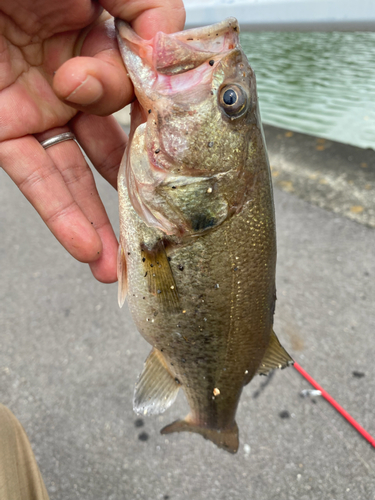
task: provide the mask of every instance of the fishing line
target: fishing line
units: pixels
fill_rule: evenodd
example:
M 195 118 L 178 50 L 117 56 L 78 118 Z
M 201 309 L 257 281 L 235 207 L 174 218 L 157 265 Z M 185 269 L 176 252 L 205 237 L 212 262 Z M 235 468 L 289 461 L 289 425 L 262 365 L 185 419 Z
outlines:
M 347 451 L 355 455 L 356 459 L 363 464 L 367 471 L 367 474 L 371 473 L 375 473 L 375 469 L 358 453 L 343 435 L 343 434 L 336 426 L 320 407 L 321 406 L 317 404 L 313 407 L 318 411 L 320 418 L 326 421 L 326 425 L 330 427 L 336 434 L 339 438 L 343 445 L 346 447 Z M 288 371 L 286 371 L 285 375 L 289 380 L 290 383 L 298 390 L 298 384 L 296 378 Z M 311 400 L 311 404 L 315 401 Z M 321 391 L 319 391 L 321 397 Z
M 345 438 L 343 434 L 322 410 L 317 404 L 316 409 L 319 413 L 320 417 L 326 421 L 326 425 L 331 427 L 336 434 L 347 449 L 349 451 L 356 457 L 358 461 L 362 463 L 367 470 L 368 473 L 375 473 L 375 471 L 371 465 L 359 454 L 357 450 L 353 448 L 352 444 Z
M 296 361 L 293 366 L 314 388 L 320 391 L 322 396 L 353 426 L 374 448 L 375 446 L 375 438 L 370 435 L 341 405 L 338 404 L 334 398 L 317 383 Z

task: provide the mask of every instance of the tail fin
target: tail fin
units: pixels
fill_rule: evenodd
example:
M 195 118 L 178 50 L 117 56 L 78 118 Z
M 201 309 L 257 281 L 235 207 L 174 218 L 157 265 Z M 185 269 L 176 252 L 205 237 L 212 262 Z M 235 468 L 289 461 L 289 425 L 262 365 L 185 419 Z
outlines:
M 162 429 L 160 434 L 167 434 L 175 432 L 180 432 L 187 431 L 201 434 L 206 439 L 210 440 L 217 446 L 233 454 L 237 452 L 239 446 L 238 429 L 236 421 L 231 428 L 221 430 L 208 428 L 197 425 L 192 420 L 189 415 L 185 419 L 176 421 Z

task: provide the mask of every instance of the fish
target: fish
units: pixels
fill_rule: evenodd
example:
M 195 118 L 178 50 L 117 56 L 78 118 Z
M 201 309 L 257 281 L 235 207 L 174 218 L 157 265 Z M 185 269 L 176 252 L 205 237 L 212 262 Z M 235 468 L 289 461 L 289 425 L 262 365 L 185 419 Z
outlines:
M 275 281 L 276 249 L 275 219 L 270 169 L 260 115 L 255 76 L 241 47 L 239 39 L 239 24 L 234 17 L 213 25 L 170 34 L 158 32 L 152 40 L 141 39 L 127 23 L 119 19 L 115 20 L 119 46 L 127 72 L 134 86 L 136 100 L 132 103 L 129 142 L 119 169 L 118 182 L 120 220 L 120 239 L 118 259 L 119 306 L 127 299 L 131 314 L 139 332 L 152 347 L 135 387 L 133 406 L 136 414 L 159 415 L 173 404 L 181 388 L 191 409 L 187 416 L 161 429 L 162 434 L 187 431 L 199 434 L 228 452 L 236 453 L 239 445 L 239 432 L 235 417 L 242 390 L 256 374 L 265 374 L 293 363 L 292 358 L 281 345 L 272 328 L 276 297 Z

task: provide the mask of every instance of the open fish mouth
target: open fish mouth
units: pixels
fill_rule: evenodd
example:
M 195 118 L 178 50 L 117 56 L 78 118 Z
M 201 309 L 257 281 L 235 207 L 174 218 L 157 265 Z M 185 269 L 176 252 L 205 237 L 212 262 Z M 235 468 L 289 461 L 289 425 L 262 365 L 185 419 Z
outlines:
M 221 22 L 207 27 L 196 28 L 172 34 L 158 33 L 150 40 L 144 40 L 136 34 L 129 24 L 120 19 L 115 20 L 120 48 L 124 61 L 137 92 L 142 86 L 142 92 L 150 93 L 151 89 L 158 90 L 162 88 L 168 93 L 179 92 L 201 81 L 209 80 L 212 72 L 212 66 L 227 53 L 239 47 L 239 26 L 236 18 L 229 18 Z M 180 79 L 175 76 L 194 70 L 187 79 L 186 75 Z
M 137 55 L 145 62 L 159 73 L 169 75 L 183 73 L 200 65 L 212 56 L 234 49 L 238 44 L 239 27 L 236 18 L 229 18 L 219 23 L 205 27 L 192 29 L 169 35 L 159 31 L 153 39 L 146 41 L 139 37 L 127 23 L 120 19 L 116 19 L 115 24 L 122 41 L 121 51 L 130 51 Z

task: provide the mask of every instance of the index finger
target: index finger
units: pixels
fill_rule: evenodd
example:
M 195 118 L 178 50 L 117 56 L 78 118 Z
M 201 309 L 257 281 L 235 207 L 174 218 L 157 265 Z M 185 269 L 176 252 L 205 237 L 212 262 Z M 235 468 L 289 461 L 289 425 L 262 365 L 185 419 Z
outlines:
M 145 39 L 151 39 L 157 32 L 162 31 L 166 33 L 172 33 L 183 29 L 185 21 L 185 10 L 182 0 L 101 0 L 101 4 L 111 15 L 122 19 L 130 23 L 138 35 Z
M 58 97 L 71 106 L 91 114 L 102 115 L 107 115 L 123 107 L 134 99 L 131 82 L 127 76 L 121 57 L 117 49 L 117 44 L 113 29 L 113 34 L 108 23 L 96 25 L 87 36 L 82 46 L 82 57 L 73 58 L 64 63 L 57 71 L 54 80 L 53 88 Z M 185 11 L 182 0 L 100 0 L 102 4 L 110 14 L 130 23 L 139 36 L 145 39 L 153 38 L 158 31 L 169 33 L 182 30 L 185 22 Z M 109 25 L 113 27 L 113 20 Z

